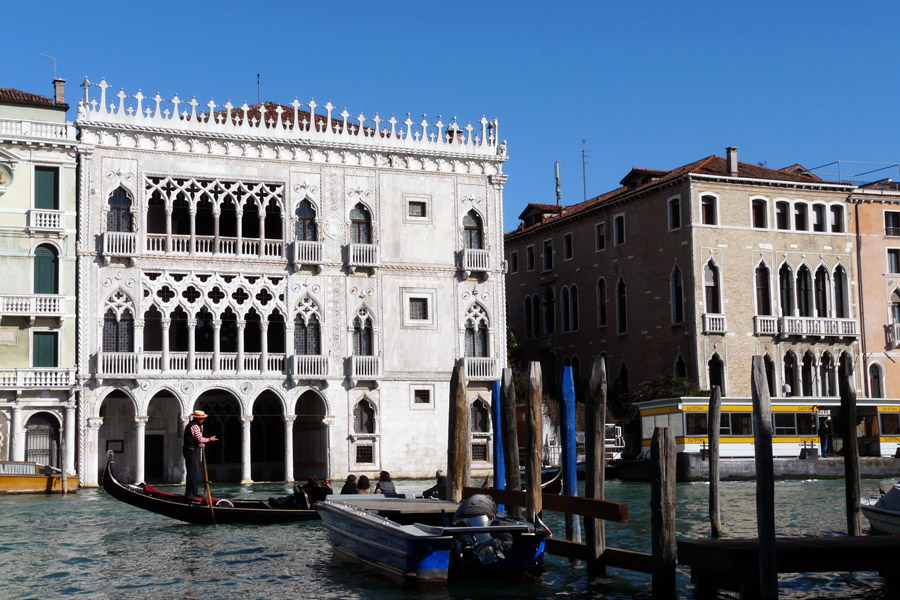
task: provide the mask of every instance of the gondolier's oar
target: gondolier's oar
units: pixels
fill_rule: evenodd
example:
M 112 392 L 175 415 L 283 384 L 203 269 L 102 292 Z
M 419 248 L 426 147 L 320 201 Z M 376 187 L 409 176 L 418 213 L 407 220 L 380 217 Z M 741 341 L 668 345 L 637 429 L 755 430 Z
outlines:
M 201 456 L 203 463 L 205 484 L 207 500 L 210 508 L 211 516 L 212 520 L 212 524 L 215 525 L 215 519 L 214 510 L 211 497 L 211 491 L 208 477 L 207 466 L 205 458 L 205 447 L 201 447 Z

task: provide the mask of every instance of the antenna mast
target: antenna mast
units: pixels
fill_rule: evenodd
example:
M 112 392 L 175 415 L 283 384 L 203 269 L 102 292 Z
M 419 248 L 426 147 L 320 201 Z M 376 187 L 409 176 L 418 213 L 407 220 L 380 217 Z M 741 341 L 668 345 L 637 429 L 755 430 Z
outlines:
M 584 197 L 584 201 L 588 200 L 587 199 L 586 182 L 586 161 L 585 144 L 586 142 L 583 138 L 582 143 L 582 159 L 583 175 Z
M 54 79 L 55 81 L 57 78 L 57 62 L 56 57 L 48 55 L 44 53 L 40 53 L 38 54 L 53 61 Z
M 561 197 L 560 174 L 560 165 L 559 161 L 555 161 L 555 169 L 556 191 L 556 202 L 557 206 L 561 206 Z
M 258 98 L 258 104 L 261 104 L 260 82 L 260 75 L 261 74 L 257 73 L 257 78 Z

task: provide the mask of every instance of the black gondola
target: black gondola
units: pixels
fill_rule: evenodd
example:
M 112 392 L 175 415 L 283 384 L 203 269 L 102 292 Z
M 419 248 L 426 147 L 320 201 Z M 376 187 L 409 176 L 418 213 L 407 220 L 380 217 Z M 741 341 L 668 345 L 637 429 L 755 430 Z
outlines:
M 266 501 L 255 499 L 223 499 L 213 498 L 213 511 L 205 501 L 192 501 L 184 496 L 155 489 L 145 484 L 137 485 L 123 484 L 115 478 L 112 471 L 113 456 L 110 452 L 103 476 L 103 487 L 106 492 L 115 498 L 130 505 L 175 519 L 201 525 L 242 523 L 255 524 L 274 524 L 319 519 L 318 513 L 310 508 L 305 493 L 298 488 L 291 497 Z

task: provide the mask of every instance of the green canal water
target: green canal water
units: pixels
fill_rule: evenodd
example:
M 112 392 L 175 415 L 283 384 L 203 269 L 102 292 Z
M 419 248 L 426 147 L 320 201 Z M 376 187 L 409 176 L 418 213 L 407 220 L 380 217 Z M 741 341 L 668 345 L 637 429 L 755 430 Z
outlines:
M 503 586 L 480 582 L 460 582 L 438 591 L 406 591 L 372 571 L 334 557 L 320 522 L 264 526 L 239 525 L 208 527 L 183 524 L 121 504 L 96 488 L 70 496 L 0 496 L 0 597 L 45 599 L 75 596 L 90 598 L 259 598 L 375 599 L 584 598 L 650 598 L 650 576 L 612 568 L 603 578 L 588 578 L 582 566 L 571 567 L 566 560 L 548 556 L 546 573 L 541 583 L 518 586 Z M 776 518 L 779 536 L 842 535 L 846 529 L 843 480 L 783 481 L 776 483 Z M 885 598 L 881 579 L 874 573 L 830 573 L 781 576 L 779 590 L 782 598 Z M 612 481 L 607 483 L 607 498 L 629 503 L 630 522 L 606 525 L 609 546 L 650 551 L 649 484 Z M 755 536 L 755 482 L 722 482 L 721 501 L 723 526 L 727 537 Z M 692 483 L 678 485 L 677 528 L 679 538 L 702 538 L 709 534 L 707 510 L 708 484 Z M 287 484 L 245 486 L 215 486 L 217 496 L 273 496 L 288 493 Z M 894 479 L 862 481 L 863 496 L 878 494 L 878 486 L 888 489 Z M 692 597 L 688 571 L 679 569 L 680 598 Z M 422 491 L 431 481 L 398 481 L 399 491 Z M 562 521 L 551 515 L 548 521 L 556 536 L 564 536 Z

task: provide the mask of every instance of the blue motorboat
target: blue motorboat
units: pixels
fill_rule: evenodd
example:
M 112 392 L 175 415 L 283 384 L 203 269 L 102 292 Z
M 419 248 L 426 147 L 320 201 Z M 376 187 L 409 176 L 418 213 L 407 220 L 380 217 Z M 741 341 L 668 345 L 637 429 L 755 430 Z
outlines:
M 521 520 L 498 515 L 496 505 L 488 495 L 474 495 L 461 504 L 446 501 L 410 498 L 376 498 L 356 496 L 334 496 L 314 505 L 328 531 L 327 538 L 338 553 L 371 566 L 411 587 L 441 586 L 455 579 L 472 576 L 488 576 L 507 582 L 538 579 L 543 572 L 544 542 L 550 531 Z

